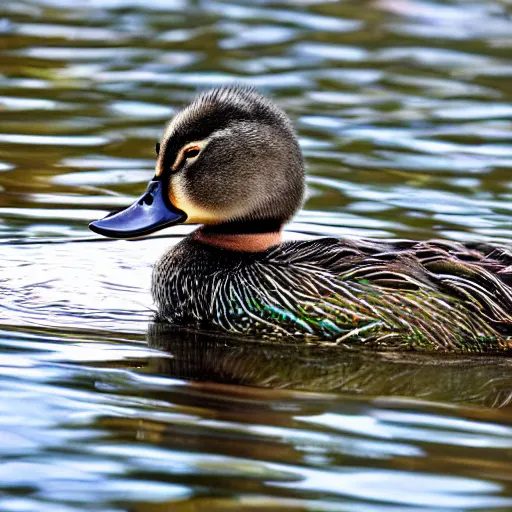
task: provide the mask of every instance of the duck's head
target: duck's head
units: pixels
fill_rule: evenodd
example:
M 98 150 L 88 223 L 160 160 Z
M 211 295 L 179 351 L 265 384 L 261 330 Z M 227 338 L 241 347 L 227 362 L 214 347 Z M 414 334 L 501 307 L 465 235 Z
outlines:
M 222 87 L 203 93 L 174 117 L 168 125 L 161 141 L 157 146 L 156 172 L 145 193 L 129 207 L 90 224 L 92 230 L 103 235 L 116 238 L 132 238 L 144 236 L 166 227 L 180 223 L 205 224 L 204 229 L 221 233 L 263 233 L 278 232 L 301 206 L 304 194 L 304 162 L 292 124 L 286 114 L 267 99 L 252 89 L 243 87 Z

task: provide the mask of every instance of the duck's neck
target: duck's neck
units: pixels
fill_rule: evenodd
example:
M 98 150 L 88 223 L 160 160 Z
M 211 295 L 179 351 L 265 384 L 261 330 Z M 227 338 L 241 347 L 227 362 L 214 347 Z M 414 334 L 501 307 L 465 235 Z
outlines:
M 261 252 L 278 245 L 282 242 L 282 226 L 276 227 L 276 231 L 264 232 L 246 232 L 234 233 L 224 229 L 216 229 L 212 227 L 202 226 L 192 233 L 192 238 L 215 247 L 233 251 L 246 252 Z

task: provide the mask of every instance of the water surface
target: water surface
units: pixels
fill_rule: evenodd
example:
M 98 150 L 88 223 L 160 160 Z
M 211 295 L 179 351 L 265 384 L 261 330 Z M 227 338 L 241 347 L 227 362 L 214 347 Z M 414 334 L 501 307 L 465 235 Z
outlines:
M 508 0 L 439 1 L 395 0 L 325 2 L 321 0 L 232 2 L 109 0 L 4 0 L 0 8 L 0 434 L 0 509 L 8 511 L 189 511 L 266 510 L 315 511 L 512 510 L 512 371 L 510 359 L 357 352 L 295 344 L 281 346 L 171 330 L 153 323 L 149 283 L 152 263 L 191 228 L 180 226 L 139 242 L 101 240 L 87 230 L 87 222 L 132 202 L 153 174 L 154 147 L 168 118 L 202 88 L 234 82 L 253 85 L 274 98 L 293 118 L 308 165 L 309 200 L 287 231 L 287 238 L 320 236 L 510 241 L 512 232 L 512 6 Z

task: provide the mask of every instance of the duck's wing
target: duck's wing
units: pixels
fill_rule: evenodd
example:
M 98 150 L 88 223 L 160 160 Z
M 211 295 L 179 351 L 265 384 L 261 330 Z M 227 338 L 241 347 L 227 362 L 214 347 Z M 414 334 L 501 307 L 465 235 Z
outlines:
M 512 247 L 483 243 L 465 244 L 442 240 L 433 240 L 422 242 L 403 240 L 394 241 L 321 239 L 312 243 L 298 243 L 290 253 L 290 262 L 308 262 L 334 272 L 346 279 L 351 277 L 368 280 L 378 285 L 391 288 L 408 288 L 415 289 L 423 285 L 427 288 L 438 288 L 442 291 L 446 291 L 446 286 L 460 297 L 467 297 L 467 290 L 473 290 L 476 296 L 480 295 L 482 288 L 497 301 L 501 303 L 508 316 L 512 317 Z M 460 287 L 456 284 L 460 279 Z
M 444 348 L 479 347 L 479 339 L 484 346 L 494 337 L 500 346 L 508 346 L 512 336 L 512 291 L 508 269 L 512 263 L 510 249 L 491 246 L 472 247 L 443 241 L 420 242 L 404 241 L 387 242 L 322 239 L 308 242 L 295 242 L 281 248 L 274 256 L 281 269 L 276 275 L 288 275 L 287 264 L 293 271 L 292 276 L 301 275 L 300 284 L 293 284 L 301 293 L 313 287 L 322 300 L 315 305 L 319 319 L 324 312 L 325 319 L 335 322 L 335 326 L 353 334 L 363 333 L 362 326 L 369 332 L 370 326 L 376 334 L 373 339 L 389 338 L 398 334 L 405 338 L 416 333 L 418 340 L 427 339 L 429 347 Z M 350 331 L 350 311 L 356 328 Z M 342 310 L 336 317 L 333 304 Z
M 451 249 L 452 253 L 458 260 L 470 262 L 478 265 L 495 275 L 503 282 L 512 287 L 512 246 L 501 246 L 496 244 L 484 243 L 470 243 L 466 244 L 457 244 Z

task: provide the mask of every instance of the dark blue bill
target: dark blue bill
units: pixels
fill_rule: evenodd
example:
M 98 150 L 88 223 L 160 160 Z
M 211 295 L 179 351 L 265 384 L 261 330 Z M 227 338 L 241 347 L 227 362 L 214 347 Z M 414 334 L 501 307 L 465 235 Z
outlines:
M 162 180 L 155 180 L 150 182 L 146 191 L 140 198 L 127 208 L 118 212 L 111 213 L 104 218 L 90 223 L 89 228 L 93 231 L 107 237 L 124 239 L 135 238 L 147 235 L 169 226 L 184 222 L 187 218 L 186 213 L 174 207 L 166 197 Z

